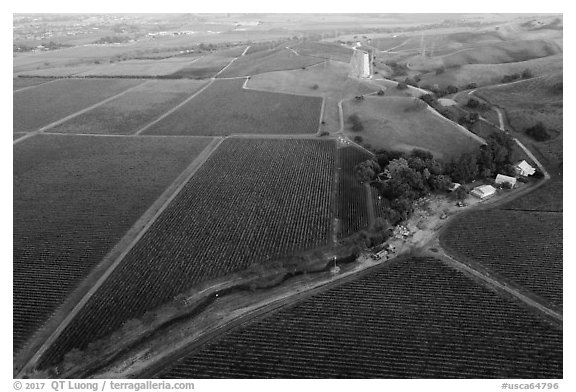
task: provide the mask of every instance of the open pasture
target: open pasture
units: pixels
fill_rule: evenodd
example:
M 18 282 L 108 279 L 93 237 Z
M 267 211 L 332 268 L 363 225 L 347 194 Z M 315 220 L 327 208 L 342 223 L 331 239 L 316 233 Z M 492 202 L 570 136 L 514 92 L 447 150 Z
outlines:
M 461 66 L 467 64 L 493 64 L 519 62 L 537 58 L 551 56 L 559 53 L 563 50 L 556 43 L 545 40 L 519 40 L 517 41 L 506 41 L 484 45 L 480 45 L 457 50 L 451 53 L 428 58 L 424 58 L 419 55 L 411 57 L 407 60 L 410 69 L 418 71 L 433 71 L 438 68 L 443 67 L 452 67 Z
M 46 135 L 37 135 L 14 146 L 13 243 L 13 278 L 14 353 L 18 350 L 64 301 L 75 288 L 102 259 L 161 194 L 209 143 L 210 138 L 137 138 Z
M 317 97 L 309 97 L 275 93 L 255 91 L 243 89 L 244 79 L 217 80 L 199 95 L 174 112 L 146 130 L 144 134 L 169 135 L 195 135 L 218 136 L 234 134 L 296 134 L 315 133 L 318 128 L 322 99 Z
M 206 81 L 188 80 L 152 80 L 118 98 L 52 128 L 49 132 L 66 133 L 120 134 L 131 134 L 137 131 L 190 96 L 205 85 Z
M 464 87 L 470 83 L 474 82 L 478 87 L 493 84 L 499 84 L 504 76 L 516 73 L 521 74 L 525 69 L 529 69 L 535 77 L 540 75 L 553 73 L 562 72 L 563 66 L 563 54 L 558 54 L 550 56 L 518 62 L 495 64 L 466 64 L 459 67 L 447 69 L 444 73 L 437 75 L 433 72 L 422 75 L 420 85 L 432 85 L 437 84 L 441 87 L 445 88 L 449 85 L 453 85 L 459 87 Z
M 142 80 L 94 79 L 65 79 L 43 85 L 14 94 L 13 103 L 13 132 L 20 132 L 34 131 L 38 129 L 120 93 L 143 82 Z
M 160 305 L 171 300 L 178 294 L 202 282 L 242 270 L 254 264 L 270 262 L 277 258 L 305 249 L 325 245 L 330 238 L 335 149 L 335 141 L 292 139 L 288 140 L 227 138 L 202 166 L 124 259 L 111 276 L 86 305 L 47 353 L 43 363 L 48 364 L 60 360 L 65 353 L 75 347 L 84 348 L 92 341 L 114 331 L 127 320 L 138 317 Z
M 542 121 L 546 127 L 561 132 L 563 128 L 563 98 L 562 89 L 555 91 L 554 86 L 563 82 L 562 71 L 557 73 L 544 75 L 540 77 L 517 82 L 509 84 L 479 89 L 475 94 L 504 109 L 511 124 L 516 130 L 522 132 L 528 127 L 532 126 L 538 121 Z
M 441 236 L 441 241 L 451 252 L 488 268 L 507 279 L 550 302 L 561 310 L 563 281 L 562 276 L 562 214 L 554 212 L 530 212 L 499 209 L 494 210 L 472 211 L 456 219 Z
M 484 88 L 477 90 L 475 94 L 505 110 L 506 117 L 514 131 L 513 135 L 519 138 L 530 149 L 545 159 L 544 164 L 554 165 L 563 160 L 563 99 L 562 86 L 558 90 L 556 86 L 563 83 L 563 73 L 556 73 L 505 85 Z M 552 139 L 542 142 L 536 141 L 525 134 L 526 129 L 542 121 Z
M 343 99 L 349 99 L 358 95 L 362 95 L 378 91 L 380 87 L 372 83 L 360 81 L 349 77 L 350 65 L 330 60 L 304 70 L 280 71 L 272 72 L 256 75 L 250 78 L 246 85 L 248 88 L 261 91 L 277 92 L 301 95 L 322 96 L 325 100 L 323 116 L 324 126 L 331 129 L 339 129 L 340 125 L 338 102 Z
M 357 135 L 362 137 L 364 143 L 369 143 L 374 149 L 382 148 L 394 150 L 407 151 L 417 148 L 430 151 L 437 158 L 445 160 L 456 158 L 464 152 L 476 150 L 481 143 L 448 120 L 431 112 L 423 102 L 416 98 L 392 97 L 377 97 L 367 97 L 361 101 L 351 100 L 343 103 L 345 123 L 345 132 L 351 138 Z M 352 114 L 357 114 L 364 127 L 363 131 L 355 133 L 351 129 L 351 124 L 347 119 Z
M 563 378 L 562 330 L 549 325 L 516 304 L 501 297 L 434 259 L 410 258 L 388 263 L 372 273 L 323 292 L 292 306 L 234 329 L 200 348 L 159 374 L 160 378 L 181 378 L 192 379 L 215 378 L 431 378 Z
M 276 49 L 255 52 L 254 54 L 249 54 L 239 58 L 233 64 L 218 76 L 221 77 L 240 77 L 260 74 L 273 71 L 299 69 L 323 62 L 323 60 L 318 58 L 300 55 L 293 52 L 286 48 L 281 47 Z

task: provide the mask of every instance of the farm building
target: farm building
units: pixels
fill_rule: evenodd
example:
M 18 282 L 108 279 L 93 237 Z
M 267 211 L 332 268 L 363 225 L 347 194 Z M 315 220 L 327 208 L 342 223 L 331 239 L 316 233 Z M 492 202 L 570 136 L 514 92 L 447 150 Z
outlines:
M 496 189 L 493 186 L 489 185 L 483 185 L 475 188 L 470 192 L 472 195 L 481 199 L 485 199 L 489 197 L 494 195 L 496 193 Z
M 505 183 L 509 183 L 511 187 L 514 187 L 516 184 L 517 179 L 514 177 L 513 177 L 500 174 L 496 175 L 495 184 L 500 185 L 504 184 Z
M 455 191 L 456 190 L 461 187 L 461 184 L 459 183 L 453 183 L 455 182 L 451 183 L 449 187 L 448 186 L 448 191 L 451 192 Z
M 523 160 L 519 162 L 513 167 L 518 175 L 525 176 L 533 175 L 535 173 L 536 169 L 529 164 L 524 160 Z

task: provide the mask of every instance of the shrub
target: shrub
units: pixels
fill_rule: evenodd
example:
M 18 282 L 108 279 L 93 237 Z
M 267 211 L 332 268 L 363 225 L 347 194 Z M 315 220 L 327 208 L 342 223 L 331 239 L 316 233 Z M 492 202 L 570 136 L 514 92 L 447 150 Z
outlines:
M 521 77 L 524 79 L 528 79 L 533 77 L 533 74 L 531 70 L 530 69 L 526 69 L 522 72 Z
M 322 137 L 323 136 L 328 136 L 330 133 L 327 131 L 323 131 L 318 135 Z
M 318 84 L 313 84 L 315 85 L 311 86 L 311 89 L 316 90 L 320 87 L 319 86 Z
M 466 89 L 475 89 L 477 88 L 477 84 L 474 82 L 469 83 L 466 87 Z
M 416 80 L 415 80 L 411 78 L 407 78 L 406 77 L 405 82 L 407 85 L 412 85 L 410 86 L 416 87 L 418 86 Z
M 355 141 L 357 143 L 362 143 L 363 141 L 363 140 L 362 136 L 356 135 L 358 136 L 354 136 L 353 141 Z
M 531 127 L 526 129 L 526 134 L 531 137 L 537 141 L 545 141 L 549 139 L 550 139 L 550 135 L 547 131 L 545 127 L 542 122 L 538 122 L 537 124 Z
M 385 94 L 384 90 L 380 89 L 377 93 L 378 96 L 384 96 Z
M 558 82 L 552 86 L 552 93 L 557 94 L 562 94 L 563 92 L 563 82 Z
M 436 68 L 435 73 L 437 75 L 439 75 L 445 72 L 445 67 L 441 67 L 437 69 Z

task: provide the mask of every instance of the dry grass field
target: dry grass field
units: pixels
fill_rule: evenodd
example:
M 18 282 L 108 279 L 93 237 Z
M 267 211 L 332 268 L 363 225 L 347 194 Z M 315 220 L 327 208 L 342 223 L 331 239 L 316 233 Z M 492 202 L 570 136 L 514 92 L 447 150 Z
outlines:
M 13 103 L 13 132 L 20 132 L 34 131 L 38 129 L 104 100 L 144 82 L 142 80 L 132 79 L 128 80 L 108 79 L 63 79 L 20 92 L 14 94 Z
M 559 72 L 563 70 L 563 54 L 557 54 L 555 55 L 519 62 L 495 64 L 468 64 L 455 68 L 448 69 L 444 73 L 437 75 L 433 72 L 422 75 L 420 85 L 432 85 L 437 84 L 441 87 L 446 87 L 452 85 L 459 87 L 463 87 L 473 82 L 480 86 L 484 86 L 492 84 L 499 84 L 504 76 L 516 73 L 522 73 L 525 69 L 529 69 L 534 76 Z
M 207 83 L 206 81 L 188 80 L 152 80 L 122 96 L 72 119 L 53 128 L 48 132 L 69 133 L 121 134 L 130 134 L 135 132 L 189 97 Z
M 346 120 L 345 131 L 349 137 L 362 136 L 364 144 L 370 144 L 374 149 L 382 148 L 394 150 L 409 151 L 415 148 L 430 150 L 437 158 L 447 160 L 458 157 L 462 153 L 477 149 L 480 144 L 477 140 L 464 133 L 452 123 L 428 110 L 423 102 L 414 98 L 392 97 L 367 97 L 362 101 L 351 100 L 343 103 L 345 120 L 352 114 L 357 114 L 364 127 L 363 131 L 356 133 L 350 130 L 351 124 Z M 450 143 L 445 142 L 450 139 Z
M 554 86 L 563 82 L 562 72 L 528 80 L 495 87 L 486 87 L 478 90 L 475 94 L 504 109 L 511 126 L 515 132 L 514 135 L 527 144 L 528 148 L 532 149 L 536 152 L 542 151 L 543 154 L 548 156 L 547 160 L 561 162 L 563 153 L 563 97 L 562 90 L 558 91 Z M 527 128 L 534 126 L 538 122 L 543 122 L 552 138 L 548 141 L 540 142 L 535 141 L 524 133 Z
M 318 129 L 319 119 L 322 102 L 321 98 L 255 91 L 243 89 L 244 78 L 233 80 L 217 80 L 203 92 L 180 108 L 145 131 L 144 134 L 169 135 L 187 135 L 218 136 L 234 134 L 296 134 L 315 133 Z
M 552 41 L 546 40 L 520 40 L 516 41 L 506 41 L 488 44 L 484 46 L 480 45 L 455 51 L 452 53 L 428 58 L 424 58 L 418 55 L 409 58 L 408 61 L 411 69 L 418 71 L 432 71 L 443 66 L 450 67 L 461 66 L 467 64 L 493 64 L 518 62 L 555 55 L 561 52 L 561 47 Z
M 146 210 L 207 145 L 211 138 L 147 138 L 37 135 L 14 146 L 14 209 L 13 258 L 14 280 L 14 352 L 18 350 L 37 328 L 41 326 L 92 269 L 121 238 Z

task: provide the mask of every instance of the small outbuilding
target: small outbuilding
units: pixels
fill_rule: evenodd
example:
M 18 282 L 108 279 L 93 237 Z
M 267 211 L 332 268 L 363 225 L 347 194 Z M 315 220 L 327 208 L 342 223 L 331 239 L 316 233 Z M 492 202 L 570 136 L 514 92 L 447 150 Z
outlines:
M 522 160 L 515 165 L 514 168 L 517 174 L 521 176 L 527 176 L 532 175 L 535 173 L 536 169 L 529 164 L 524 160 Z
M 517 179 L 515 177 L 507 176 L 502 174 L 498 174 L 495 180 L 495 184 L 500 185 L 504 185 L 502 184 L 507 183 L 509 184 L 511 188 L 515 187 Z
M 481 199 L 485 199 L 496 194 L 496 190 L 493 186 L 489 185 L 483 185 L 481 186 L 475 187 L 470 193 L 474 196 L 479 198 Z
M 462 184 L 453 182 L 453 184 L 452 182 L 448 188 L 448 189 L 449 192 L 453 192 L 457 190 L 457 189 L 461 187 L 461 185 Z

